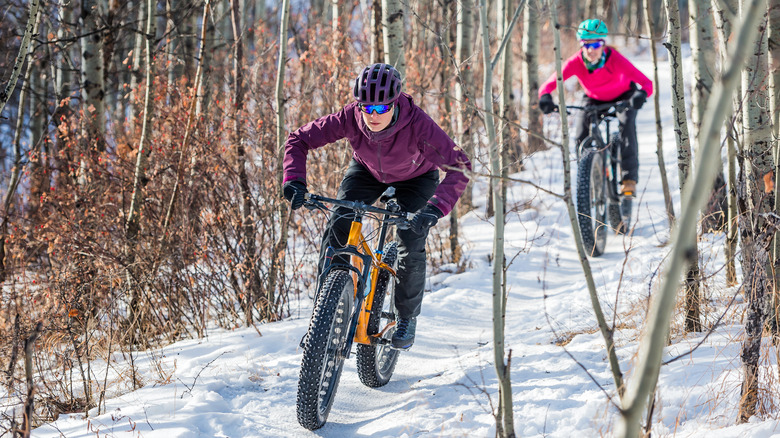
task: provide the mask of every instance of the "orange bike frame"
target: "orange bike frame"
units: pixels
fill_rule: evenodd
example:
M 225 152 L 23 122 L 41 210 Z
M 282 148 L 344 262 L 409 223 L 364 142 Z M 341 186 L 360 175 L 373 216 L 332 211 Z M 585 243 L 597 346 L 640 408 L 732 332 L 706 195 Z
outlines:
M 347 246 L 352 246 L 359 249 L 364 254 L 370 255 L 372 259 L 369 292 L 363 301 L 358 317 L 358 323 L 355 331 L 354 342 L 371 345 L 371 336 L 367 335 L 367 330 L 369 319 L 371 313 L 375 290 L 380 269 L 384 269 L 390 272 L 392 276 L 396 275 L 395 271 L 388 265 L 381 261 L 382 255 L 371 250 L 362 233 L 362 222 L 353 221 L 350 229 Z M 354 298 L 357 299 L 358 293 L 363 293 L 359 288 L 360 283 L 357 272 L 363 272 L 364 267 L 362 258 L 355 256 L 350 256 L 352 265 L 358 270 L 350 272 L 353 278 L 354 292 Z M 381 334 L 384 330 L 379 331 Z

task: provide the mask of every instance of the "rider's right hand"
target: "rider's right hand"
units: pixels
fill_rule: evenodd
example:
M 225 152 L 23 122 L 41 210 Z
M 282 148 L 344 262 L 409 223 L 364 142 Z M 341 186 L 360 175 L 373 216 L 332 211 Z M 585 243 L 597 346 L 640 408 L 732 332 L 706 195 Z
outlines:
M 548 93 L 542 95 L 539 99 L 539 107 L 543 114 L 549 114 L 553 112 L 557 109 L 557 105 L 553 103 L 551 95 Z
M 305 195 L 308 191 L 305 183 L 304 183 L 299 180 L 290 180 L 283 184 L 283 196 L 290 202 L 292 211 L 298 209 L 304 204 L 305 199 Z

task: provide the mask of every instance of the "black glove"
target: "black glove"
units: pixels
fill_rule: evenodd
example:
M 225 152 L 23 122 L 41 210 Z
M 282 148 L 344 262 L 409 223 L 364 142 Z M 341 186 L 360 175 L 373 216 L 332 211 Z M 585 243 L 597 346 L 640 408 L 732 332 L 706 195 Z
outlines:
M 647 96 L 647 92 L 643 90 L 637 90 L 630 96 L 629 100 L 631 107 L 637 110 L 641 108 L 646 101 Z
M 438 220 L 443 216 L 443 213 L 436 207 L 430 204 L 428 204 L 417 212 L 411 222 L 410 227 L 411 230 L 420 235 L 424 235 L 430 228 L 436 224 Z
M 539 99 L 539 107 L 543 114 L 549 114 L 555 111 L 558 107 L 553 102 L 551 95 L 548 93 L 542 95 Z
M 305 195 L 308 191 L 305 183 L 298 180 L 290 180 L 283 184 L 283 196 L 290 202 L 292 211 L 298 209 L 304 204 L 305 199 Z

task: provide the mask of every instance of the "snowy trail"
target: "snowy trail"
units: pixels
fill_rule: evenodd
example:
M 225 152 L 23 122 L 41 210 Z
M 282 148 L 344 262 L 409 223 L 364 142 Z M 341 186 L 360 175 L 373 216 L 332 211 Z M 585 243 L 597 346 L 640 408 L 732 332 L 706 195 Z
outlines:
M 57 422 L 34 430 L 34 437 L 160 437 L 419 437 L 493 437 L 495 433 L 490 401 L 496 402 L 497 386 L 493 363 L 491 266 L 488 261 L 494 229 L 479 210 L 463 218 L 462 227 L 470 268 L 463 273 L 431 275 L 414 347 L 401 355 L 391 383 L 379 389 L 364 388 L 356 374 L 354 356 L 347 363 L 327 425 L 313 433 L 297 425 L 295 403 L 301 354 L 298 344 L 308 325 L 309 309 L 302 309 L 300 318 L 260 326 L 261 336 L 253 329 L 211 332 L 207 339 L 181 342 L 138 359 L 146 387 L 107 400 L 107 413 L 86 419 L 81 414 L 63 415 Z M 572 437 L 609 436 L 618 413 L 598 384 L 612 397 L 615 391 L 575 247 L 563 202 L 520 185 L 511 188 L 510 203 L 534 199 L 532 208 L 511 216 L 507 228 L 507 257 L 513 260 L 507 275 L 509 292 L 506 326 L 506 349 L 512 351 L 514 422 L 519 436 Z M 741 328 L 728 325 L 709 338 L 694 356 L 664 367 L 660 380 L 661 390 L 653 436 L 705 436 L 709 437 L 780 436 L 779 421 L 755 419 L 746 425 L 733 426 L 740 381 L 738 344 L 728 342 L 740 336 Z M 605 256 L 591 260 L 601 303 L 611 321 L 618 293 L 617 324 L 626 328 L 643 321 L 647 298 L 658 282 L 657 270 L 668 250 L 662 246 L 670 238 L 658 175 L 653 114 L 650 101 L 637 120 L 640 143 L 640 196 L 634 204 L 635 231 L 631 240 L 610 234 Z M 550 150 L 530 158 L 522 175 L 560 194 L 563 183 L 559 150 Z M 668 93 L 662 88 L 665 157 L 671 191 L 677 192 L 676 159 Z M 615 333 L 622 370 L 629 374 L 639 334 L 629 328 Z M 705 240 L 700 246 L 709 270 L 719 259 L 717 240 Z M 668 350 L 668 358 L 685 351 L 701 338 L 678 339 Z M 726 302 L 735 290 L 715 286 L 709 298 L 715 303 Z M 569 340 L 565 347 L 592 375 L 588 376 L 555 341 Z M 668 66 L 660 66 L 661 83 L 668 83 Z M 649 61 L 637 64 L 645 73 L 652 70 Z M 115 369 L 127 373 L 127 366 L 117 362 Z M 632 247 L 626 260 L 625 247 Z M 717 276 L 707 281 L 717 285 Z

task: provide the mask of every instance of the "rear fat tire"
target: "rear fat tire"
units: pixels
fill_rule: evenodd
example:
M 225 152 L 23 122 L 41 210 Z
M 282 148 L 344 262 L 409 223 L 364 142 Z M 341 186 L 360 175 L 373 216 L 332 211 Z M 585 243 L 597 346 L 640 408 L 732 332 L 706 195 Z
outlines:
M 619 190 L 620 182 L 623 178 L 622 159 L 622 140 L 619 133 L 612 133 L 610 148 L 613 151 L 612 156 L 615 178 L 611 183 L 614 187 L 615 196 L 620 199 L 619 203 L 610 202 L 608 209 L 608 217 L 610 225 L 617 233 L 624 234 L 630 229 L 631 223 L 632 197 L 624 197 L 620 195 Z
M 345 357 L 343 353 L 349 330 L 354 290 L 352 277 L 349 272 L 342 270 L 335 270 L 330 272 L 324 282 L 313 312 L 304 348 L 299 380 L 297 398 L 297 417 L 300 424 L 310 430 L 318 429 L 325 424 L 333 402 L 342 371 Z
M 585 144 L 583 148 L 583 154 L 578 163 L 576 207 L 583 244 L 587 253 L 593 257 L 600 256 L 604 251 L 606 240 L 607 188 L 605 184 L 605 170 L 603 152 L 590 148 Z
M 630 228 L 631 222 L 632 198 L 622 198 L 620 203 L 610 203 L 608 214 L 610 225 L 617 233 L 626 234 Z
M 369 345 L 357 344 L 357 369 L 361 382 L 366 386 L 374 388 L 386 385 L 390 380 L 398 359 L 399 351 L 391 347 L 391 343 Z M 386 270 L 380 270 L 372 306 L 372 311 L 369 319 L 367 331 L 369 336 L 376 334 L 387 324 L 396 313 L 394 306 L 395 278 Z M 396 270 L 398 266 L 398 251 L 396 241 L 386 245 L 383 261 Z M 391 339 L 394 332 L 394 328 L 383 335 L 387 340 Z

